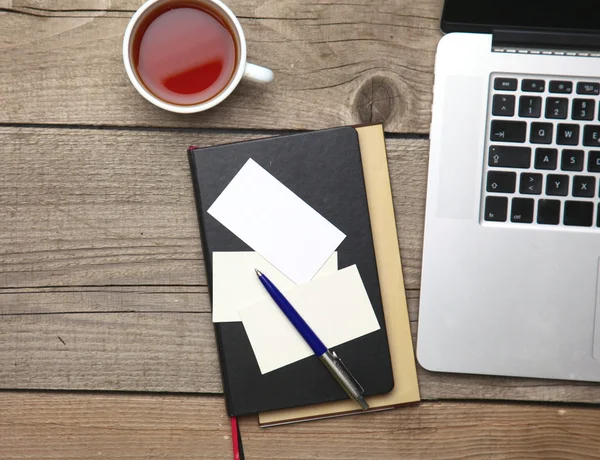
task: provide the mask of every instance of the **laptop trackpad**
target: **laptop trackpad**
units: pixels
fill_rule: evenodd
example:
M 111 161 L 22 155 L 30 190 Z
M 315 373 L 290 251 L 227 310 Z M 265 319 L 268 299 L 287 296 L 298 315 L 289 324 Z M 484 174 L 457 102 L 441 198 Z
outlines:
M 599 260 L 597 271 L 597 287 L 596 300 L 595 319 L 593 345 L 593 357 L 598 360 L 600 360 L 600 258 Z

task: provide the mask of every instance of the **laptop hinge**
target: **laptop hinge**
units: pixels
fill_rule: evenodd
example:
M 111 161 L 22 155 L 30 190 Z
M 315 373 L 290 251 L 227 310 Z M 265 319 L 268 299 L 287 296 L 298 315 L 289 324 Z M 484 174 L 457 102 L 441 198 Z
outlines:
M 600 52 L 600 34 L 556 32 L 500 29 L 493 30 L 492 49 L 496 51 L 511 51 L 518 52 L 522 50 L 529 52 L 538 51 L 547 54 L 573 54 L 596 55 Z

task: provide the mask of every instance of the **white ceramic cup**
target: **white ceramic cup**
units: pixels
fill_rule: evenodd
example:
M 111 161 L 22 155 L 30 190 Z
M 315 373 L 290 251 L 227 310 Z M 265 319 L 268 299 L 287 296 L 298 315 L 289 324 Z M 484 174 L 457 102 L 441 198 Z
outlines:
M 206 101 L 192 105 L 178 105 L 162 100 L 149 91 L 141 81 L 133 66 L 132 57 L 132 42 L 137 28 L 148 14 L 152 14 L 153 10 L 171 2 L 178 3 L 173 0 L 147 0 L 136 12 L 131 19 L 126 29 L 123 42 L 123 58 L 126 71 L 133 86 L 144 98 L 156 106 L 169 111 L 179 113 L 196 113 L 212 108 L 228 97 L 237 86 L 243 77 L 256 82 L 266 83 L 272 81 L 274 76 L 270 69 L 246 62 L 247 50 L 245 37 L 241 26 L 238 20 L 231 10 L 219 0 L 187 0 L 187 3 L 195 3 L 214 12 L 225 22 L 233 33 L 237 48 L 236 64 L 234 74 L 227 86 L 214 97 Z

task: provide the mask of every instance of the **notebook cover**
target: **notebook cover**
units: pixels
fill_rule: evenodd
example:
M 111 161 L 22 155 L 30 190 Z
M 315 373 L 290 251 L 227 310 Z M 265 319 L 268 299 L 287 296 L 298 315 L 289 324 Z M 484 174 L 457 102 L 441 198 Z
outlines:
M 338 249 L 339 268 L 357 265 L 381 328 L 375 332 L 334 348 L 364 388 L 366 395 L 388 393 L 394 385 L 374 251 L 357 132 L 351 126 L 321 131 L 256 140 L 189 151 L 189 155 L 195 192 L 209 291 L 212 284 L 212 251 L 251 251 L 247 245 L 207 213 L 208 209 L 250 157 L 347 235 Z M 262 376 L 242 323 L 216 323 L 215 328 L 228 414 L 237 416 L 266 411 L 346 399 L 345 393 L 318 359 L 313 356 Z
M 370 408 L 366 411 L 358 410 L 352 401 L 346 400 L 267 412 L 259 414 L 259 424 L 264 427 L 331 417 L 369 412 L 420 401 L 415 359 L 407 306 L 394 210 L 383 130 L 381 125 L 371 125 L 357 128 L 359 139 L 375 252 L 384 311 L 395 386 L 389 393 L 366 398 Z

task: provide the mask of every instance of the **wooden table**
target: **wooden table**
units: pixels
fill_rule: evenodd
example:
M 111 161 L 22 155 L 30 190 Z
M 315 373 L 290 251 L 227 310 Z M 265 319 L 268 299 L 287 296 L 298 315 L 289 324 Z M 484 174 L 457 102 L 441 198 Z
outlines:
M 203 115 L 179 116 L 162 111 L 144 101 L 129 84 L 122 65 L 121 42 L 126 23 L 143 0 L 0 0 L 0 389 L 0 448 L 0 459 L 178 458 L 231 459 L 229 425 L 225 414 L 195 210 L 185 150 L 189 144 L 204 146 L 264 136 L 364 122 L 384 121 L 405 278 L 413 330 L 417 320 L 433 66 L 442 0 L 399 0 L 375 2 L 364 0 L 230 0 L 246 31 L 250 60 L 274 69 L 277 82 L 267 87 L 243 83 L 224 104 Z M 247 459 L 338 459 L 591 458 L 600 456 L 600 408 L 600 385 L 524 379 L 435 374 L 419 369 L 422 404 L 392 411 L 263 430 L 258 428 L 255 416 L 240 421 Z

